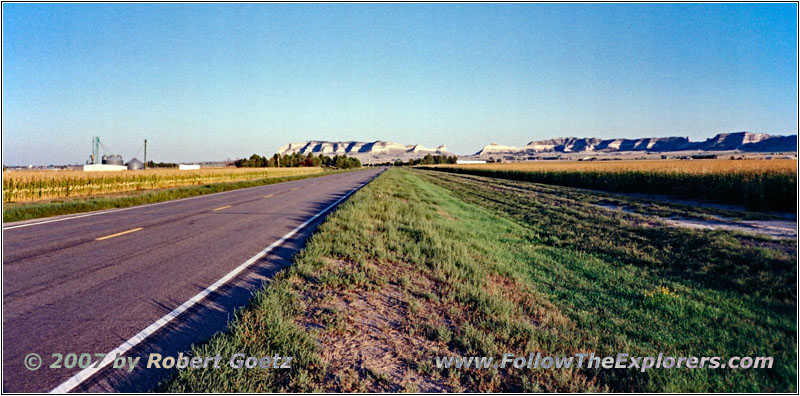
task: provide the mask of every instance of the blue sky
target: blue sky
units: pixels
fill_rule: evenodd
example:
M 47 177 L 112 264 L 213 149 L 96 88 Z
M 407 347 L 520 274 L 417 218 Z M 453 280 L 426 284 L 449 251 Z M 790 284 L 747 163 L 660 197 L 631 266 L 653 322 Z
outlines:
M 272 153 L 287 142 L 307 140 L 385 140 L 433 147 L 443 144 L 458 154 L 473 153 L 489 142 L 519 146 L 533 140 L 563 136 L 602 137 L 688 136 L 697 141 L 719 133 L 745 130 L 776 134 L 797 134 L 797 5 L 793 4 L 317 4 L 15 4 L 3 4 L 2 153 L 5 164 L 84 163 L 90 153 L 91 138 L 98 134 L 106 146 L 129 159 L 148 138 L 148 158 L 158 161 L 203 161 Z

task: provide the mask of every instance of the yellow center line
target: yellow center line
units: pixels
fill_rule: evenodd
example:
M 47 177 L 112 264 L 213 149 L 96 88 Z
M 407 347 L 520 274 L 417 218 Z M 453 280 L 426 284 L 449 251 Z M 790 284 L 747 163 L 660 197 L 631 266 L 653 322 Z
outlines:
M 294 191 L 300 189 L 296 187 L 294 188 L 292 188 L 291 191 Z
M 221 207 L 214 209 L 213 210 L 213 211 L 217 211 L 222 210 L 228 208 L 232 207 L 230 206 L 232 205 L 228 205 L 226 206 Z
M 140 227 L 141 228 L 137 228 L 118 233 L 102 237 L 96 238 L 96 242 L 97 241 L 108 239 L 119 236 L 135 232 L 144 229 Z
M 270 198 L 274 196 L 276 194 L 269 194 L 265 196 L 263 197 L 265 198 Z

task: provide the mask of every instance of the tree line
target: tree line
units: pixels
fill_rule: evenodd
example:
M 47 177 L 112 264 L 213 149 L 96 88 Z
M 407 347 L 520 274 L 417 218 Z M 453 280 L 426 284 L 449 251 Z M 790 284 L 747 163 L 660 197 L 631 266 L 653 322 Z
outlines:
M 332 157 L 325 156 L 321 154 L 317 156 L 312 153 L 305 155 L 298 152 L 297 153 L 280 155 L 276 153 L 271 157 L 264 157 L 254 153 L 250 158 L 236 160 L 234 163 L 236 167 L 323 167 L 341 169 L 361 168 L 361 163 L 357 158 L 349 157 L 345 155 L 336 155 Z
M 151 160 L 146 162 L 146 166 L 148 169 L 159 168 L 178 168 L 178 164 L 176 163 L 171 163 L 159 162 L 157 163 Z
M 456 164 L 457 160 L 457 156 L 453 156 L 435 155 L 427 154 L 422 158 L 410 159 L 406 162 L 398 159 L 394 162 L 393 166 L 406 166 L 423 165 L 446 164 Z

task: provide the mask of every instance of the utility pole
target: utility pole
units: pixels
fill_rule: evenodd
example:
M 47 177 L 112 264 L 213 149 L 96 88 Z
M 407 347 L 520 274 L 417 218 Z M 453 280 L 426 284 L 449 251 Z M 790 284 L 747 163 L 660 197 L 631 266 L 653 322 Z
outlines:
M 144 142 L 144 169 L 147 169 L 147 139 L 145 139 Z

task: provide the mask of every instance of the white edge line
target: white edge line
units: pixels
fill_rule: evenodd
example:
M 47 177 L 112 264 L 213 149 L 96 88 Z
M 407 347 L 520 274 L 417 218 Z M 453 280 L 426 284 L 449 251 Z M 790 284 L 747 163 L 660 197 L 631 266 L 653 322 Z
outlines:
M 131 206 L 132 207 L 96 211 L 85 214 L 54 219 L 37 222 L 33 222 L 24 224 L 14 225 L 2 228 L 3 231 L 18 228 L 63 221 L 74 219 L 99 215 L 129 210 L 160 205 L 212 196 L 235 192 L 237 191 L 246 190 L 247 188 L 242 189 L 237 189 L 215 193 L 200 195 L 192 197 L 183 198 L 148 204 Z M 294 180 L 280 183 L 276 183 L 268 185 L 251 187 L 254 188 L 278 185 L 286 185 L 286 184 L 299 182 L 309 179 Z
M 367 184 L 369 181 L 360 185 L 335 202 L 304 222 L 221 278 L 205 289 L 141 331 L 108 353 L 100 362 L 82 370 L 49 392 L 51 393 L 67 393 L 113 362 L 116 357 L 123 354 L 137 345 L 171 321 L 215 291 L 272 250 L 281 244 L 312 222 Z

